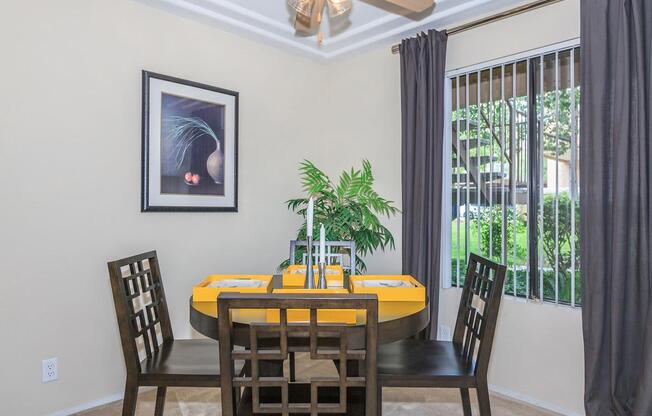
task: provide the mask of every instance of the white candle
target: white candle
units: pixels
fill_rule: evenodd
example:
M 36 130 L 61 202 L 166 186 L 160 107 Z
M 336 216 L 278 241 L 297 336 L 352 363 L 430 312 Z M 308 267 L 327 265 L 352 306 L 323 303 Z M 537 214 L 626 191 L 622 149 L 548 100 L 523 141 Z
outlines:
M 307 236 L 312 238 L 313 234 L 313 219 L 314 205 L 314 201 L 313 197 L 310 197 L 308 203 L 306 215 L 307 223 Z
M 325 263 L 325 228 L 323 224 L 321 224 L 320 231 L 320 246 L 319 259 L 319 263 Z

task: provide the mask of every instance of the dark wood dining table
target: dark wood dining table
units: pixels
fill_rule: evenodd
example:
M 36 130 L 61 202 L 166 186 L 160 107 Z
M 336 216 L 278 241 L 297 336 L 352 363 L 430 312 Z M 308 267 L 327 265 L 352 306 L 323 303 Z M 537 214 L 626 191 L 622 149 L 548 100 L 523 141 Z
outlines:
M 424 329 L 428 324 L 430 319 L 428 302 L 407 301 L 403 302 L 389 301 L 379 301 L 378 343 L 382 344 L 394 342 L 414 336 Z M 194 301 L 191 295 L 189 302 L 190 318 L 191 326 L 202 335 L 217 340 L 219 339 L 217 301 L 207 302 Z M 248 344 L 249 336 L 248 325 L 253 322 L 265 322 L 265 311 L 257 313 L 249 311 L 248 313 L 234 314 L 233 318 L 234 324 L 234 343 L 245 346 Z M 348 335 L 351 348 L 364 348 L 364 318 L 360 315 L 357 325 L 353 325 Z M 281 275 L 274 275 L 273 280 L 273 288 L 283 288 Z M 344 287 L 348 287 L 348 278 L 344 278 Z

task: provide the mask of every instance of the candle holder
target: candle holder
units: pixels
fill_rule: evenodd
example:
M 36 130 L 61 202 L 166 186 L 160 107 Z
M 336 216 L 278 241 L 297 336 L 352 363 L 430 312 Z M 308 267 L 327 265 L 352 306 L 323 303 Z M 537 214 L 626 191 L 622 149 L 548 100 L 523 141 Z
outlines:
M 318 288 L 321 289 L 327 289 L 326 270 L 326 265 L 323 261 L 318 264 L 318 271 L 319 275 L 318 282 Z
M 306 275 L 304 285 L 304 289 L 314 289 L 315 287 L 313 266 L 312 245 L 312 237 L 308 235 L 307 240 L 307 252 L 306 271 Z

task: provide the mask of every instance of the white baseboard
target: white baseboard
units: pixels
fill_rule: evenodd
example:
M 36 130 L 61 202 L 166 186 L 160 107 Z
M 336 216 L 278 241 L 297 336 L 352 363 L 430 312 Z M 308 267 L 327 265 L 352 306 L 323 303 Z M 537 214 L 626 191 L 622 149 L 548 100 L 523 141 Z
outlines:
M 55 412 L 50 414 L 50 416 L 66 416 L 73 415 L 80 412 L 88 410 L 121 400 L 123 399 L 123 394 L 115 394 L 110 396 L 90 402 L 75 406 L 68 409 L 63 410 Z
M 489 385 L 489 389 L 493 392 L 505 397 L 548 410 L 566 416 L 585 416 L 584 413 L 579 413 L 565 409 L 555 404 L 544 401 L 519 393 L 494 385 Z
M 106 397 L 90 402 L 85 403 L 63 410 L 52 413 L 48 416 L 69 416 L 74 415 L 78 413 L 100 407 L 115 402 L 123 400 L 123 393 L 118 393 L 113 395 Z M 139 387 L 139 395 L 145 392 L 150 391 L 154 389 L 153 387 Z

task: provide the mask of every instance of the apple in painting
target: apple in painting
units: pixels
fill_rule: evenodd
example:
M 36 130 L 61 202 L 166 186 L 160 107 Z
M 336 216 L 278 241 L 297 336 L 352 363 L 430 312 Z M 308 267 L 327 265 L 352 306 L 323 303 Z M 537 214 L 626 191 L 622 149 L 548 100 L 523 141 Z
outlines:
M 192 180 L 193 174 L 190 172 L 186 172 L 184 177 L 185 181 L 189 183 L 193 181 Z
M 200 175 L 196 174 L 195 174 L 193 175 L 192 176 L 192 183 L 196 185 L 200 182 Z

